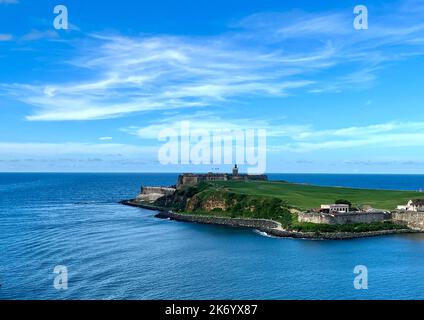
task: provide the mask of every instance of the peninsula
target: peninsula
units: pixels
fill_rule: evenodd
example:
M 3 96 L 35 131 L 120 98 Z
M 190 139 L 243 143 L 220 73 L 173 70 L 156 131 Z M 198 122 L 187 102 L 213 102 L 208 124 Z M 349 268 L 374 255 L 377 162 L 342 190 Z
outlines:
M 273 236 L 318 239 L 347 239 L 397 233 L 424 232 L 424 207 L 415 204 L 424 205 L 424 201 L 418 199 L 421 193 L 412 191 L 381 190 L 329 187 L 290 183 L 285 181 L 268 181 L 267 175 L 257 175 L 253 176 L 240 174 L 236 165 L 231 174 L 181 174 L 175 187 L 143 187 L 137 198 L 121 201 L 126 205 L 141 207 L 159 211 L 156 217 L 180 221 L 253 228 Z

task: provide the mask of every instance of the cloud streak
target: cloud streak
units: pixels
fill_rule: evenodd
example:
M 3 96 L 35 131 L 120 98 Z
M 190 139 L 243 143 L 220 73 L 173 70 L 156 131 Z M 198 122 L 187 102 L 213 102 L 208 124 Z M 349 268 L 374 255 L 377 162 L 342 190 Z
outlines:
M 36 30 L 32 30 L 32 31 L 22 36 L 19 40 L 22 41 L 33 41 L 45 39 L 51 39 L 58 38 L 59 36 L 57 32 L 51 30 L 43 31 Z
M 189 37 L 162 35 L 146 35 L 135 37 L 119 35 L 92 34 L 82 40 L 75 40 L 76 46 L 81 48 L 73 59 L 66 61 L 75 71 L 69 76 L 73 81 L 36 84 L 0 83 L 0 92 L 34 107 L 34 112 L 25 118 L 31 121 L 91 120 L 113 118 L 141 112 L 156 112 L 160 110 L 175 110 L 225 105 L 229 101 L 244 101 L 250 97 L 284 97 L 298 93 L 338 92 L 351 88 L 362 88 L 373 83 L 379 70 L 388 62 L 404 59 L 411 54 L 411 47 L 415 55 L 424 55 L 424 43 L 416 40 L 424 38 L 424 27 L 419 14 L 408 11 L 406 7 L 392 7 L 398 11 L 396 15 L 384 12 L 374 18 L 369 30 L 363 32 L 354 30 L 352 26 L 353 16 L 351 12 L 332 12 L 308 13 L 297 11 L 285 13 L 262 13 L 253 15 L 232 26 L 227 33 L 214 36 Z M 43 35 L 35 32 L 28 40 Z M 80 78 L 81 71 L 92 76 Z
M 228 44 L 211 43 L 207 40 L 194 44 L 192 40 L 172 37 L 161 37 L 132 39 L 120 36 L 110 37 L 96 37 L 94 41 L 102 41 L 101 49 L 69 62 L 76 67 L 88 69 L 99 76 L 91 81 L 62 84 L 33 85 L 21 84 L 1 85 L 4 91 L 30 105 L 38 107 L 37 113 L 26 118 L 30 120 L 85 120 L 111 118 L 134 112 L 142 112 L 207 106 L 239 95 L 284 96 L 291 91 L 311 85 L 313 82 L 306 79 L 299 80 L 290 78 L 302 71 L 289 68 L 305 64 L 304 61 L 286 62 L 287 67 L 275 68 L 279 61 L 259 51 L 247 53 L 230 48 Z M 308 66 L 301 66 L 303 71 Z
M 0 0 L 0 4 L 17 4 L 20 2 L 17 0 Z
M 0 142 L 0 168 L 2 171 L 17 172 L 33 171 L 49 172 L 107 172 L 111 171 L 116 172 L 124 171 L 132 172 L 139 171 L 147 166 L 154 166 L 158 164 L 157 155 L 157 148 L 152 146 L 116 143 L 83 143 L 75 142 L 55 143 L 33 142 L 20 143 L 16 142 Z
M 10 34 L 0 34 L 0 42 L 5 41 L 9 41 L 13 39 L 13 36 Z
M 272 147 L 274 151 L 307 152 L 338 150 L 357 148 L 363 150 L 368 147 L 376 149 L 381 148 L 385 148 L 424 147 L 424 122 L 390 122 L 373 125 L 350 127 L 341 129 L 325 130 L 314 130 L 310 129 L 291 137 L 291 142 Z
M 59 143 L 44 143 L 30 142 L 26 143 L 8 142 L 0 142 L 0 157 L 3 159 L 19 156 L 34 157 L 43 157 L 47 156 L 55 158 L 59 156 L 73 155 L 80 156 L 95 156 L 100 155 L 108 157 L 135 156 L 157 151 L 155 147 L 132 145 L 128 144 L 110 143 L 79 143 L 75 142 Z
M 143 127 L 133 126 L 121 128 L 122 131 L 145 140 L 157 140 L 160 132 L 170 129 L 176 130 L 174 131 L 180 134 L 182 121 L 189 125 L 190 130 L 194 131 L 199 130 L 205 130 L 211 134 L 224 130 L 231 131 L 238 131 L 266 129 L 268 137 L 295 137 L 311 127 L 307 126 L 299 125 L 278 125 L 285 117 L 275 117 L 271 120 L 267 119 L 258 119 L 238 118 L 234 119 L 229 115 L 223 117 L 210 112 L 197 112 L 189 116 L 180 114 L 167 117 L 164 116 L 160 121 L 153 122 Z
M 143 127 L 127 127 L 120 130 L 136 136 L 144 140 L 157 140 L 160 132 L 166 129 L 173 129 L 179 134 L 181 129 L 181 121 L 187 121 L 192 131 L 199 130 L 205 130 L 212 134 L 223 129 L 233 131 L 244 131 L 248 129 L 265 129 L 267 133 L 268 151 L 275 152 L 310 153 L 324 151 L 355 149 L 362 150 L 369 148 L 377 149 L 386 148 L 424 147 L 424 122 L 398 122 L 394 121 L 364 126 L 354 126 L 338 129 L 317 130 L 311 125 L 299 125 L 291 124 L 283 119 L 272 119 L 254 120 L 241 118 L 234 120 L 230 120 L 209 113 L 199 112 L 188 117 L 180 115 L 169 117 L 164 117 L 161 121 L 153 123 Z

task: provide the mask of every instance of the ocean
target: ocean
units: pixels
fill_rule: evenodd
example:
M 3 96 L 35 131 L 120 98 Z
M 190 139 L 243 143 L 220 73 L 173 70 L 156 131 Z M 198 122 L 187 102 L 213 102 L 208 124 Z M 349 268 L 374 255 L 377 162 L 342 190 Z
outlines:
M 121 205 L 117 201 L 134 197 L 142 185 L 173 185 L 178 174 L 81 174 L 1 173 L 0 179 L 0 299 L 424 299 L 424 234 L 410 234 L 338 241 L 326 241 L 273 238 L 252 230 L 184 223 L 154 218 L 155 212 Z M 314 174 L 270 174 L 271 179 L 322 185 L 404 190 L 418 190 L 424 187 L 424 175 L 336 175 Z M 356 276 L 353 271 L 356 265 L 366 266 L 368 273 L 368 290 L 356 290 L 353 284 Z M 68 273 L 68 289 L 58 291 L 54 285 L 55 266 L 66 266 Z

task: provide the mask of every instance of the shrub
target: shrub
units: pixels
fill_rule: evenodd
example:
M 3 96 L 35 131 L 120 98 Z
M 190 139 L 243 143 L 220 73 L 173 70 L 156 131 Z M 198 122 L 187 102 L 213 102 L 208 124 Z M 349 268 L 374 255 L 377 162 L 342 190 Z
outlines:
M 343 199 L 339 199 L 335 201 L 335 204 L 345 204 L 350 206 L 351 207 L 352 207 L 352 203 L 350 201 Z

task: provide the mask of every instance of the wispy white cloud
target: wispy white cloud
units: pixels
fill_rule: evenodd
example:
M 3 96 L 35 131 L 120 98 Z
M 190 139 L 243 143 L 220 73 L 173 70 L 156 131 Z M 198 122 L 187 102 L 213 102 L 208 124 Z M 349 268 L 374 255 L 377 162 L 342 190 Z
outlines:
M 158 165 L 157 154 L 157 147 L 142 145 L 111 143 L 104 142 L 100 143 L 82 143 L 78 142 L 58 143 L 32 142 L 23 143 L 11 142 L 0 142 L 0 169 L 3 171 L 10 171 L 15 172 L 20 171 L 69 172 L 73 171 L 78 172 L 84 172 L 127 171 L 131 172 L 143 170 L 147 166 Z
M 251 129 L 256 130 L 263 129 L 267 130 L 268 137 L 294 137 L 311 128 L 309 126 L 286 124 L 281 124 L 285 117 L 277 116 L 272 119 L 251 119 L 238 117 L 234 118 L 230 116 L 222 116 L 203 111 L 194 113 L 190 115 L 180 114 L 164 117 L 158 121 L 154 122 L 142 127 L 136 126 L 121 128 L 121 131 L 134 135 L 142 139 L 153 140 L 157 140 L 160 133 L 168 129 L 173 129 L 177 134 L 181 132 L 181 127 L 182 123 L 187 124 L 192 131 L 201 130 L 205 130 L 211 134 L 224 130 L 233 131 L 243 131 Z
M 20 2 L 17 0 L 0 0 L 0 4 L 16 4 Z
M 275 151 L 306 152 L 310 152 L 326 150 L 345 150 L 355 148 L 362 149 L 367 147 L 378 148 L 388 148 L 390 149 L 402 147 L 424 147 L 424 122 L 389 122 L 374 125 L 350 127 L 339 129 L 317 130 L 309 129 L 302 132 L 291 137 L 291 141 L 271 148 Z
M 51 39 L 58 38 L 58 33 L 52 30 L 41 31 L 37 30 L 32 30 L 32 31 L 24 35 L 19 39 L 22 41 L 33 41 L 43 39 Z
M 159 133 L 172 128 L 178 134 L 182 134 L 181 127 L 183 122 L 189 125 L 190 130 L 205 130 L 212 134 L 221 130 L 240 131 L 266 129 L 268 148 L 270 152 L 287 152 L 300 153 L 333 150 L 361 149 L 366 147 L 375 148 L 385 148 L 389 150 L 401 147 L 424 147 L 424 122 L 416 121 L 395 121 L 359 126 L 354 126 L 338 128 L 318 129 L 312 124 L 296 124 L 283 117 L 271 117 L 253 119 L 240 117 L 233 117 L 229 114 L 221 115 L 203 111 L 190 114 L 178 114 L 165 116 L 142 127 L 134 126 L 124 128 L 120 130 L 145 140 L 158 140 Z
M 366 147 L 377 148 L 424 147 L 424 122 L 398 122 L 394 121 L 364 126 L 353 126 L 344 128 L 324 129 L 317 130 L 311 125 L 300 125 L 289 123 L 286 119 L 280 118 L 256 120 L 239 118 L 223 117 L 205 112 L 198 112 L 190 116 L 184 115 L 176 115 L 168 117 L 164 117 L 160 120 L 143 127 L 134 126 L 120 129 L 123 131 L 146 140 L 157 140 L 160 132 L 167 129 L 173 129 L 177 134 L 181 134 L 181 127 L 182 121 L 186 121 L 191 131 L 198 130 L 205 130 L 212 134 L 216 131 L 220 132 L 223 129 L 232 131 L 254 129 L 265 129 L 267 133 L 269 152 L 289 152 L 300 153 L 333 150 L 362 149 Z
M 70 61 L 75 67 L 91 69 L 99 78 L 86 82 L 78 81 L 74 83 L 37 85 L 19 84 L 2 85 L 3 90 L 29 104 L 38 107 L 37 113 L 28 117 L 29 120 L 76 120 L 110 118 L 133 112 L 137 112 L 206 106 L 218 101 L 223 101 L 230 97 L 242 95 L 260 95 L 283 96 L 293 90 L 311 85 L 314 82 L 306 79 L 298 80 L 289 77 L 302 71 L 293 69 L 297 65 L 302 69 L 308 68 L 304 61 L 288 62 L 280 68 L 275 69 L 281 62 L 274 56 L 269 56 L 259 51 L 247 53 L 229 46 L 211 41 L 201 41 L 197 43 L 193 40 L 173 37 L 129 38 L 119 36 L 111 37 L 96 37 L 95 42 L 102 41 L 102 45 L 92 52 L 93 48 L 83 57 Z
M 0 34 L 0 42 L 5 41 L 9 41 L 13 39 L 13 36 L 10 34 Z
M 57 143 L 33 142 L 17 143 L 19 142 L 0 142 L 0 160 L 4 161 L 32 159 L 37 160 L 52 160 L 60 163 L 62 159 L 69 159 L 75 161 L 84 161 L 87 159 L 101 159 L 105 161 L 121 161 L 138 160 L 140 161 L 148 159 L 151 161 L 157 161 L 157 147 L 141 144 L 130 144 L 112 143 L 105 141 L 106 142 L 92 143 L 71 142 Z
M 402 147 L 424 147 L 424 133 L 402 133 L 398 134 L 392 134 L 372 136 L 364 138 L 356 138 L 344 140 L 333 140 L 317 142 L 300 142 L 287 145 L 280 149 L 295 152 L 307 152 L 323 150 L 330 150 L 345 149 L 369 147 L 380 148 L 386 148 L 388 147 L 392 149 Z
M 76 46 L 81 49 L 75 58 L 65 62 L 76 68 L 69 76 L 72 81 L 37 84 L 32 83 L 20 84 L 14 83 L 0 84 L 0 91 L 34 107 L 34 112 L 26 118 L 33 121 L 86 120 L 111 118 L 139 112 L 186 109 L 221 105 L 230 100 L 244 100 L 251 96 L 282 97 L 300 92 L 318 93 L 331 91 L 337 92 L 352 88 L 362 88 L 370 85 L 386 62 L 408 58 L 412 51 L 414 55 L 424 55 L 424 45 L 416 39 L 424 38 L 424 26 L 419 15 L 394 7 L 400 10 L 395 15 L 390 12 L 374 16 L 369 31 L 357 31 L 352 28 L 353 15 L 351 11 L 310 13 L 300 12 L 255 14 L 234 25 L 227 33 L 215 36 L 186 37 L 165 35 L 130 37 L 119 35 L 94 34 L 82 41 L 76 41 Z M 35 39 L 45 34 L 36 32 L 27 36 L 27 40 Z M 92 75 L 91 79 L 80 77 L 81 71 Z

